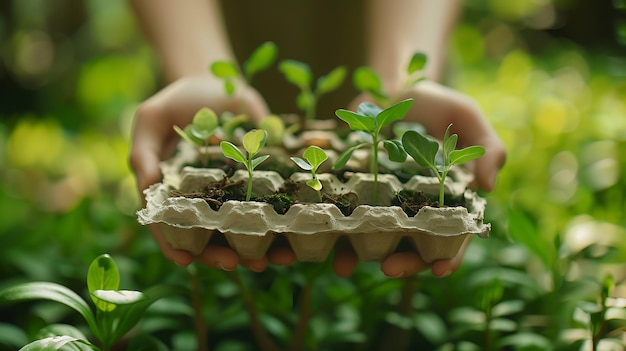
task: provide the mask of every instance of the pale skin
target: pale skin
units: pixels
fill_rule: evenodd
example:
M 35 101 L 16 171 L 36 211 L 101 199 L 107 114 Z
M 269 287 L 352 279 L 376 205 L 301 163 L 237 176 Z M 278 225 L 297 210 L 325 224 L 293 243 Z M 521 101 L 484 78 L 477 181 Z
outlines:
M 207 106 L 219 113 L 227 110 L 237 112 L 245 103 L 247 112 L 256 122 L 270 113 L 267 104 L 256 90 L 249 88 L 235 97 L 226 97 L 222 83 L 211 75 L 207 68 L 209 63 L 218 60 L 235 60 L 216 0 L 188 0 L 176 2 L 169 0 L 131 0 L 131 4 L 146 36 L 160 57 L 165 77 L 169 84 L 139 106 L 133 131 L 130 160 L 140 191 L 161 180 L 159 162 L 171 156 L 178 139 L 171 126 L 188 124 L 197 110 Z M 447 126 L 453 122 L 453 132 L 459 133 L 459 145 L 483 145 L 487 153 L 472 165 L 476 176 L 477 187 L 489 191 L 493 189 L 498 171 L 506 159 L 504 146 L 474 101 L 465 95 L 435 82 L 440 78 L 447 37 L 458 11 L 459 0 L 436 1 L 428 0 L 369 0 L 367 4 L 368 40 L 367 64 L 381 75 L 384 85 L 397 99 L 415 98 L 414 106 L 406 118 L 421 122 L 434 137 L 442 137 Z M 158 226 L 152 225 L 151 232 L 165 257 L 179 266 L 186 266 L 195 260 L 214 268 L 229 271 L 240 265 L 254 271 L 263 271 L 269 263 L 280 265 L 291 265 L 296 259 L 292 249 L 285 247 L 272 249 L 264 258 L 257 260 L 242 260 L 232 249 L 222 246 L 208 246 L 203 253 L 194 257 L 188 252 L 172 249 Z M 406 277 L 430 268 L 435 276 L 443 277 L 450 274 L 459 268 L 469 240 L 466 240 L 454 258 L 426 264 L 415 252 L 394 253 L 381 262 L 381 270 L 389 277 Z M 426 53 L 429 58 L 426 75 L 430 80 L 408 89 L 402 86 L 403 70 L 409 57 L 417 50 Z M 335 272 L 341 276 L 349 276 L 358 264 L 358 258 L 350 248 L 338 249 L 333 262 Z M 359 102 L 372 100 L 369 96 L 363 95 L 355 98 L 348 108 L 354 109 Z

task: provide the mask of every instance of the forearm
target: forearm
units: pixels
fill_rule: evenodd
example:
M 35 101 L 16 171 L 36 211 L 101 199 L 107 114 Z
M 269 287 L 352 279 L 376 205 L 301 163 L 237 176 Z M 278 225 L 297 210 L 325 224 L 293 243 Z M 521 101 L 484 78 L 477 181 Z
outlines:
M 381 75 L 385 85 L 393 89 L 399 89 L 406 75 L 406 67 L 412 55 L 416 52 L 422 52 L 428 55 L 428 62 L 425 73 L 429 80 L 437 81 L 441 78 L 448 37 L 457 17 L 461 5 L 460 0 L 369 0 L 366 21 L 368 28 L 368 43 L 367 55 L 368 65 Z
M 132 6 L 141 28 L 161 59 L 166 80 L 170 82 L 185 76 L 208 74 L 208 65 L 215 60 L 230 60 L 234 58 L 223 23 L 219 6 L 216 0 L 186 0 L 182 1 L 162 0 L 129 0 Z

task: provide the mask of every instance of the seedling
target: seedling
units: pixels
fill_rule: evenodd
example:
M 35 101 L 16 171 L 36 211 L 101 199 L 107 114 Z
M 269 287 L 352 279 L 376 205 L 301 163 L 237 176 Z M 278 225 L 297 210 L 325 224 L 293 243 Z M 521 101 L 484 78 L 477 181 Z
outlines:
M 99 341 L 101 348 L 90 342 L 86 336 L 74 326 L 62 324 L 54 324 L 46 327 L 47 335 L 54 335 L 35 341 L 25 346 L 21 350 L 58 350 L 62 349 L 83 350 L 97 350 L 108 351 L 137 324 L 145 311 L 152 303 L 159 299 L 175 292 L 171 287 L 163 286 L 149 289 L 144 293 L 139 291 L 119 290 L 120 276 L 117 266 L 112 258 L 105 253 L 92 261 L 87 274 L 87 286 L 92 301 L 95 306 L 95 312 L 84 299 L 66 287 L 55 283 L 45 282 L 33 282 L 16 285 L 0 291 L 0 301 L 11 302 L 39 300 L 46 300 L 61 303 L 77 311 L 85 320 L 94 337 Z
M 353 85 L 359 90 L 370 94 L 379 105 L 383 107 L 388 107 L 394 99 L 385 92 L 380 76 L 372 69 L 364 66 L 356 69 L 353 74 Z M 427 62 L 427 57 L 425 54 L 417 52 L 412 56 L 406 71 L 407 75 L 405 80 L 404 87 L 407 88 L 412 86 L 425 79 L 425 77 L 421 74 Z
M 462 149 L 456 150 L 458 134 L 450 134 L 451 123 L 446 130 L 442 142 L 443 160 L 439 165 L 437 161 L 437 155 L 440 147 L 438 142 L 427 137 L 415 131 L 410 130 L 404 133 L 402 137 L 402 144 L 406 152 L 421 166 L 432 170 L 436 175 L 440 185 L 439 192 L 439 205 L 444 207 L 444 183 L 448 173 L 453 166 L 462 164 L 476 159 L 484 155 L 485 151 L 484 147 L 480 146 L 470 146 Z
M 295 157 L 291 157 L 291 160 L 295 162 L 300 168 L 306 171 L 310 171 L 312 178 L 305 183 L 317 192 L 319 202 L 322 202 L 322 197 L 321 193 L 322 185 L 317 176 L 317 170 L 322 163 L 327 160 L 327 156 L 324 150 L 315 145 L 311 145 L 305 150 L 303 154 L 303 158 Z
M 243 81 L 245 85 L 249 86 L 254 76 L 258 73 L 270 67 L 274 62 L 277 56 L 278 50 L 276 45 L 272 42 L 265 42 L 255 49 L 247 60 L 239 67 L 237 63 L 230 61 L 226 61 L 222 60 L 213 62 L 210 66 L 210 71 L 217 77 L 223 80 L 225 90 L 228 96 L 234 95 L 236 91 L 235 81 L 239 79 Z
M 248 172 L 248 180 L 246 197 L 246 201 L 250 201 L 252 189 L 253 170 L 261 163 L 269 157 L 269 155 L 264 155 L 254 158 L 257 154 L 264 146 L 268 136 L 267 131 L 261 129 L 253 130 L 246 133 L 243 138 L 243 146 L 248 154 L 247 158 L 240 149 L 229 141 L 221 141 L 220 146 L 222 151 L 225 156 L 235 161 L 242 163 L 246 168 Z
M 297 86 L 300 90 L 297 100 L 297 106 L 305 113 L 304 119 L 301 123 L 303 128 L 306 120 L 312 120 L 316 118 L 316 106 L 321 96 L 337 89 L 343 82 L 347 73 L 346 67 L 341 66 L 337 67 L 324 76 L 319 77 L 316 85 L 314 89 L 312 88 L 313 76 L 311 69 L 307 64 L 294 60 L 284 60 L 279 65 L 279 69 L 284 75 L 287 81 Z
M 361 131 L 367 133 L 371 138 L 371 142 L 364 142 L 351 147 L 342 154 L 335 163 L 332 168 L 338 170 L 344 167 L 347 162 L 351 157 L 355 150 L 366 147 L 370 147 L 371 158 L 370 167 L 370 172 L 374 175 L 373 194 L 373 201 L 375 206 L 377 204 L 378 186 L 378 148 L 381 141 L 391 161 L 402 162 L 405 160 L 407 155 L 399 141 L 395 140 L 381 140 L 380 130 L 395 121 L 401 120 L 409 110 L 413 103 L 413 99 L 407 99 L 393 105 L 383 110 L 371 103 L 363 103 L 359 105 L 356 113 L 348 110 L 341 109 L 336 111 L 336 114 L 339 118 L 348 123 L 350 128 L 354 131 Z
M 210 109 L 205 107 L 200 109 L 194 116 L 192 123 L 186 126 L 182 129 L 177 126 L 173 126 L 173 129 L 185 140 L 197 148 L 199 153 L 202 155 L 201 148 L 208 145 L 211 137 L 218 126 L 218 119 L 215 113 Z M 206 166 L 208 162 L 208 154 L 206 157 L 201 159 L 202 164 Z

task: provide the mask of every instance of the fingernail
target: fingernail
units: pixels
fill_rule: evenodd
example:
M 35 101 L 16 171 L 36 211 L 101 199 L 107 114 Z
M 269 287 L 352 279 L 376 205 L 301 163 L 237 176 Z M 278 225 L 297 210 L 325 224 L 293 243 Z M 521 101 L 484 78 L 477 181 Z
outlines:
M 225 268 L 223 264 L 220 262 L 217 263 L 218 268 L 224 271 L 230 272 L 231 271 L 235 270 L 236 267 L 228 268 L 230 269 Z
M 443 278 L 449 276 L 453 273 L 452 270 L 448 270 L 446 271 L 438 277 Z
M 392 278 L 400 278 L 404 276 L 406 274 L 404 273 L 406 272 L 402 271 L 397 274 L 392 276 L 390 275 L 387 277 Z

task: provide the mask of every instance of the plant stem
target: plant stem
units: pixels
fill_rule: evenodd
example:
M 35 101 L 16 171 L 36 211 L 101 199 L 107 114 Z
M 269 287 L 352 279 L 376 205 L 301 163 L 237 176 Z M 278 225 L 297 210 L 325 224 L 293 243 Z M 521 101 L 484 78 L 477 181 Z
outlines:
M 374 176 L 373 192 L 372 197 L 372 203 L 374 206 L 378 205 L 378 135 L 372 135 L 372 162 L 370 166 L 372 172 Z
M 250 201 L 251 196 L 252 192 L 252 181 L 253 173 L 251 164 L 249 165 L 248 166 L 248 180 L 246 197 L 246 201 Z
M 439 177 L 438 176 L 440 185 L 439 198 L 439 207 L 443 207 L 444 205 L 444 201 L 445 183 L 445 179 L 447 175 L 447 170 L 446 172 L 442 172 L 440 176 Z
M 381 345 L 381 350 L 407 350 L 410 342 L 411 330 L 404 329 L 396 325 L 391 325 L 389 328 Z M 411 278 L 405 278 L 401 293 L 401 298 L 395 310 L 399 314 L 403 316 L 411 316 L 413 311 L 412 304 L 413 297 L 417 289 L 416 279 Z
M 294 351 L 303 350 L 305 341 L 306 333 L 308 329 L 309 323 L 311 316 L 312 282 L 310 281 L 305 284 L 301 293 L 300 304 L 300 317 L 298 323 L 295 328 L 290 349 Z
M 238 271 L 236 270 L 227 275 L 235 282 L 239 289 L 244 300 L 244 303 L 250 319 L 252 331 L 260 350 L 268 351 L 279 351 L 279 348 L 266 332 L 259 319 L 253 295 L 250 292 L 245 285 Z
M 208 329 L 204 321 L 202 313 L 200 293 L 200 286 L 196 267 L 191 267 L 189 269 L 192 287 L 191 292 L 191 302 L 194 314 L 193 320 L 196 333 L 198 351 L 208 351 L 207 329 Z

